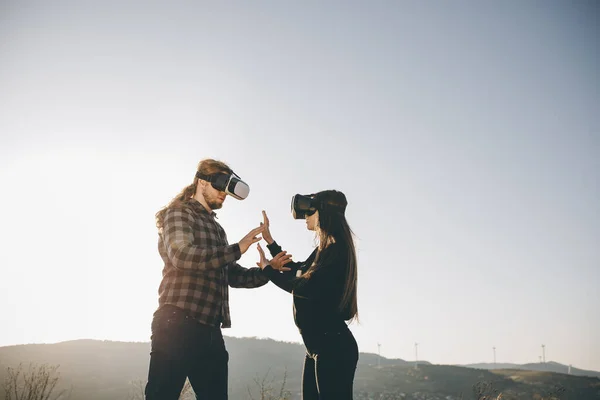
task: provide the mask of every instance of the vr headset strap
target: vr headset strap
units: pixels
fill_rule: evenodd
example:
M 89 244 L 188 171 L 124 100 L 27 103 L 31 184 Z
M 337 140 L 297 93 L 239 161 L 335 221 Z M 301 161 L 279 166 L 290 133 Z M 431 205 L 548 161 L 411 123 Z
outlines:
M 213 174 L 209 175 L 205 175 L 197 171 L 195 175 L 198 179 L 201 179 L 209 182 L 213 182 L 213 176 L 219 174 L 228 174 L 224 172 L 222 173 Z M 230 174 L 227 175 L 235 177 L 241 180 L 237 174 L 232 170 Z
M 204 180 L 208 182 L 212 182 L 212 176 L 208 176 L 200 173 L 200 171 L 197 171 L 195 175 L 196 177 L 196 178 Z

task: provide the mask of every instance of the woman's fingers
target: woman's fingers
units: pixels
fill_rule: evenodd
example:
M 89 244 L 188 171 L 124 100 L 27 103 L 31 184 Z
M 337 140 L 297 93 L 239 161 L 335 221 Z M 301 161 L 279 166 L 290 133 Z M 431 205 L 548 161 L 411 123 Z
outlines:
M 257 243 L 257 249 L 260 256 L 260 260 L 257 264 L 260 268 L 264 264 L 268 263 L 275 269 L 283 271 L 288 271 L 292 270 L 288 267 L 284 267 L 284 265 L 292 261 L 292 255 L 287 253 L 286 251 L 283 251 L 278 254 L 269 262 L 266 258 L 264 251 L 261 245 Z
M 280 259 L 278 263 L 278 269 L 282 271 L 289 271 L 292 269 L 284 266 L 293 260 L 291 260 L 291 255 L 287 255 L 287 256 L 280 258 Z
M 284 271 L 288 271 L 291 269 L 283 266 L 291 261 L 292 255 L 288 254 L 284 251 L 282 251 L 274 257 L 272 261 L 271 260 L 271 265 L 275 268 Z
M 260 244 L 261 243 L 257 244 L 257 249 L 259 252 L 261 259 L 264 258 L 265 258 L 265 254 Z
M 287 252 L 285 251 L 283 251 L 279 253 L 273 258 L 273 261 L 278 262 L 282 260 L 282 258 L 286 256 L 287 254 Z M 291 258 L 291 255 L 290 256 Z
M 291 260 L 292 256 L 290 254 L 288 258 L 287 256 L 283 261 L 283 264 L 288 264 L 286 263 L 292 262 L 292 258 Z
M 287 253 L 286 251 L 283 251 L 279 253 L 274 257 L 274 261 L 276 258 L 277 260 L 284 259 L 291 259 L 292 255 Z

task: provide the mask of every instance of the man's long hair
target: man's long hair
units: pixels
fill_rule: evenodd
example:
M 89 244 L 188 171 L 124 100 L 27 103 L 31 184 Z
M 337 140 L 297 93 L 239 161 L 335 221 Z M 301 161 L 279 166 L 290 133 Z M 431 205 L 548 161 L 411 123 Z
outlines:
M 198 178 L 194 176 L 193 182 L 182 190 L 178 195 L 174 197 L 168 205 L 164 207 L 155 214 L 157 228 L 161 231 L 163 226 L 164 218 L 167 209 L 173 207 L 181 207 L 195 195 L 198 182 Z M 204 175 L 209 175 L 221 172 L 231 173 L 231 170 L 229 166 L 223 162 L 212 159 L 203 159 L 198 164 L 197 171 Z
M 334 190 L 326 190 L 316 194 L 315 199 L 318 205 L 318 225 L 316 229 L 319 243 L 315 261 L 300 279 L 309 279 L 311 275 L 323 265 L 319 260 L 325 249 L 335 242 L 337 250 L 346 254 L 332 254 L 331 257 L 338 257 L 347 262 L 347 272 L 345 278 L 343 294 L 338 308 L 344 315 L 345 319 L 350 320 L 358 319 L 357 294 L 357 260 L 353 233 L 345 217 L 345 209 L 347 205 L 346 197 L 342 192 Z

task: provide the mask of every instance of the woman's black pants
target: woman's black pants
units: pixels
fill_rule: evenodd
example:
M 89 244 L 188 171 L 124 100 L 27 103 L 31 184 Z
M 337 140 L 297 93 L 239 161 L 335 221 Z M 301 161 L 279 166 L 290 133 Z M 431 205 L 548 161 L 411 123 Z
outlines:
M 358 348 L 355 339 L 348 328 L 337 332 L 317 333 L 302 333 L 306 349 L 302 381 L 302 400 L 351 400 L 353 392 L 353 382 L 358 359 Z

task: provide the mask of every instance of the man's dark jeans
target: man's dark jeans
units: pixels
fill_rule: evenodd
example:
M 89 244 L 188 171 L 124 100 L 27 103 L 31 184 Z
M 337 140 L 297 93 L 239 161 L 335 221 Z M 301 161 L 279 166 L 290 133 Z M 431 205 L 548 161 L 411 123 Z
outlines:
M 173 306 L 165 306 L 156 312 L 152 322 L 151 353 L 148 378 L 148 382 L 145 389 L 146 400 L 177 400 L 184 385 L 187 376 L 198 399 L 215 400 L 226 400 L 228 387 L 228 355 L 220 328 L 204 325 L 188 317 L 183 310 Z

